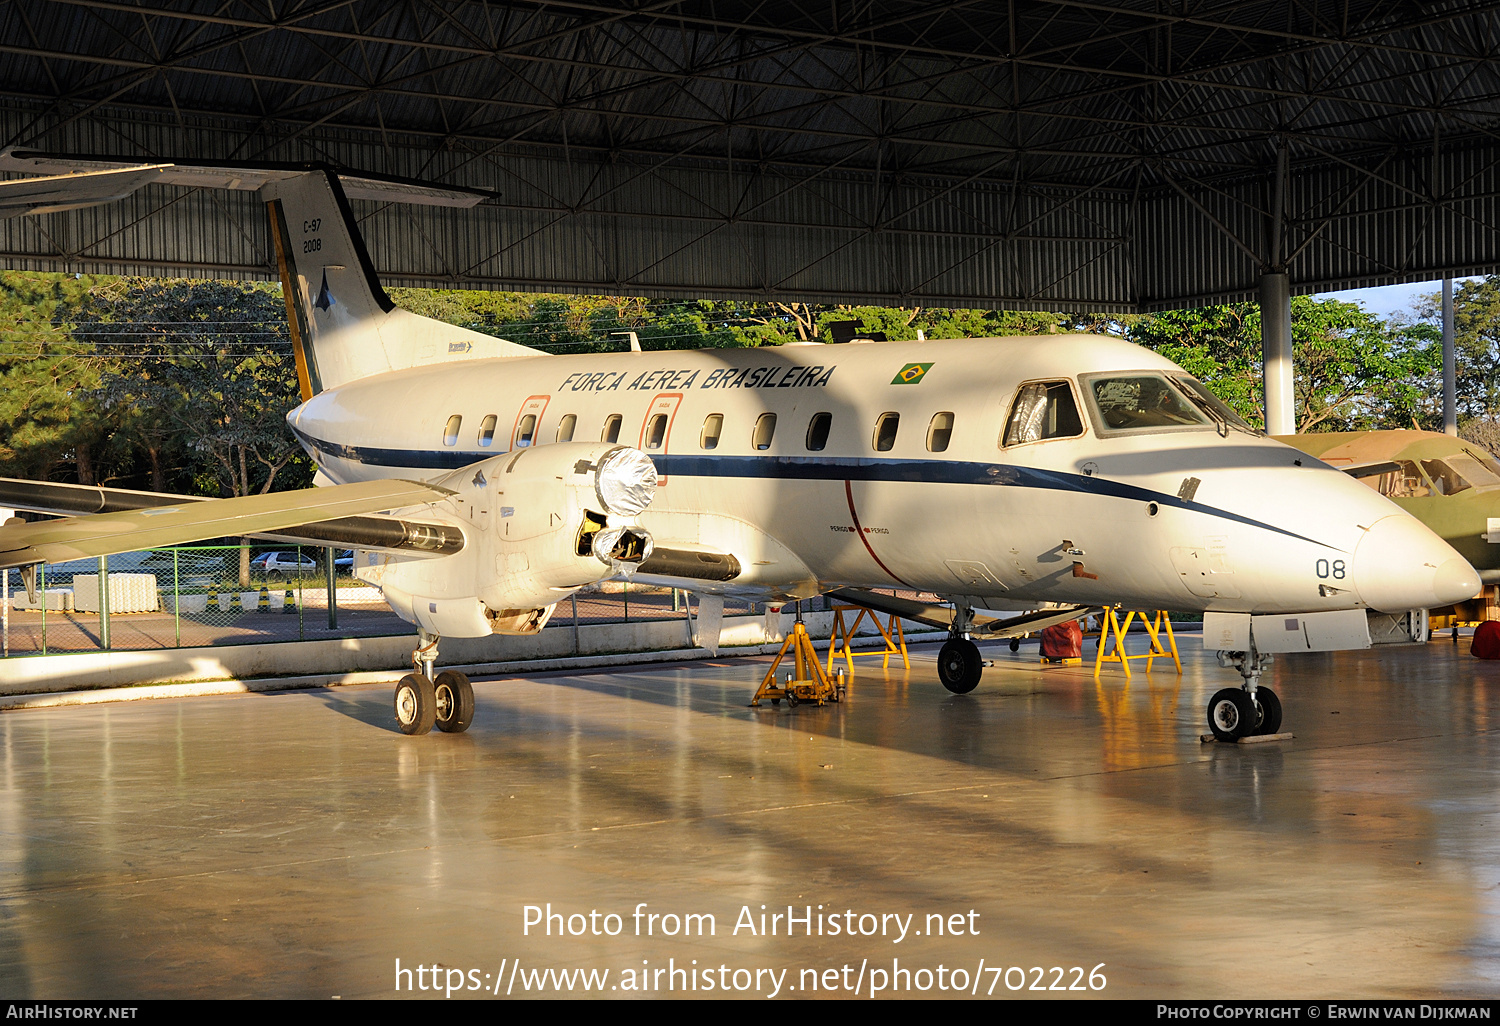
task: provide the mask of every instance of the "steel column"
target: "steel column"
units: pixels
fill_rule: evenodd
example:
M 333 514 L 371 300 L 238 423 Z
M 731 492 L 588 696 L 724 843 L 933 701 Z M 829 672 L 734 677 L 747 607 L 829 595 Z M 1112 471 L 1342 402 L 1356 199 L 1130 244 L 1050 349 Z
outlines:
M 1269 434 L 1292 434 L 1296 432 L 1289 279 L 1286 273 L 1264 274 L 1260 280 L 1259 298 L 1261 313 L 1266 429 Z
M 1458 436 L 1456 400 L 1456 364 L 1454 334 L 1453 280 L 1448 278 L 1443 280 L 1442 299 L 1443 392 L 1443 431 L 1450 436 Z

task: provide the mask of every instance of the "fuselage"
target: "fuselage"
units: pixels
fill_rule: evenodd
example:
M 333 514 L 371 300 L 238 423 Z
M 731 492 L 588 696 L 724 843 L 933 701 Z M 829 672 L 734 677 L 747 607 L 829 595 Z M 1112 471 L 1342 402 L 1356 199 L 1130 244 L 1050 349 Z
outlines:
M 790 599 L 841 586 L 908 588 L 962 598 L 986 608 L 1026 608 L 1050 601 L 1267 613 L 1367 607 L 1396 610 L 1453 602 L 1474 573 L 1456 552 L 1383 497 L 1316 459 L 1226 422 L 1189 395 L 1184 370 L 1147 350 L 1105 336 L 1069 336 L 506 358 L 436 365 L 364 378 L 316 395 L 288 418 L 327 480 L 338 483 L 385 477 L 435 480 L 506 451 L 562 441 L 614 441 L 645 450 L 661 474 L 656 499 L 639 520 L 660 542 L 732 552 L 744 567 L 738 579 L 708 589 Z

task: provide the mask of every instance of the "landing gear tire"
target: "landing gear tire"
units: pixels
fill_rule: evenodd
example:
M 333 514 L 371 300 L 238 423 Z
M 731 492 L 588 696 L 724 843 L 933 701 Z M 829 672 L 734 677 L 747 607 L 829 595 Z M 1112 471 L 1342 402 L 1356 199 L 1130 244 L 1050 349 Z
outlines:
M 1011 652 L 1015 652 L 1019 651 L 1020 645 L 1020 638 L 1011 638 L 1009 641 L 1009 647 Z
M 950 638 L 941 648 L 938 658 L 938 670 L 940 679 L 946 689 L 955 694 L 968 694 L 978 685 L 982 672 L 982 661 L 978 647 L 972 641 L 962 638 Z
M 1261 686 L 1256 689 L 1255 703 L 1260 708 L 1260 724 L 1252 733 L 1258 735 L 1267 735 L 1279 732 L 1282 722 L 1282 707 L 1278 696 L 1269 688 Z
M 1207 720 L 1212 733 L 1218 740 L 1232 742 L 1256 732 L 1260 717 L 1253 701 L 1243 688 L 1227 688 L 1217 691 L 1207 706 Z
M 471 724 L 475 708 L 473 690 L 469 679 L 463 674 L 454 670 L 446 670 L 438 674 L 434 683 L 435 701 L 435 725 L 441 732 L 458 733 L 465 731 Z
M 406 735 L 419 735 L 429 733 L 435 724 L 436 708 L 435 688 L 433 682 L 423 674 L 409 674 L 400 679 L 396 687 L 394 698 L 394 709 L 399 729 Z

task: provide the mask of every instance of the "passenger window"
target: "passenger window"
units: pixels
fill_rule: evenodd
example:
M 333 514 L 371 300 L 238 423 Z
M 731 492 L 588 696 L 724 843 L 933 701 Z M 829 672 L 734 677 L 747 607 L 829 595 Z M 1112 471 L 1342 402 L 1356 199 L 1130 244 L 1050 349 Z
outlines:
M 609 416 L 606 420 L 601 436 L 601 441 L 609 443 L 614 443 L 618 441 L 620 431 L 622 422 L 622 416 L 618 414 L 614 414 Z
M 517 428 L 515 440 L 515 448 L 529 447 L 532 443 L 535 433 L 537 417 L 533 414 L 526 414 L 521 420 Z
M 876 451 L 890 451 L 895 443 L 899 422 L 899 414 L 892 412 L 882 413 L 877 422 L 873 438 L 873 446 Z
M 831 427 L 831 413 L 822 412 L 814 415 L 810 420 L 807 432 L 805 446 L 808 451 L 821 451 L 826 447 Z
M 1084 431 L 1070 385 L 1065 381 L 1027 383 L 1019 390 L 1003 435 L 1001 445 L 1008 446 L 1059 437 L 1073 437 Z
M 576 415 L 569 414 L 562 417 L 557 430 L 556 442 L 569 442 L 573 440 L 577 419 Z
M 1431 480 L 1437 494 L 1444 495 L 1456 494 L 1472 487 L 1471 483 L 1459 474 L 1450 466 L 1442 460 L 1421 460 L 1421 466 Z
M 482 447 L 488 447 L 492 444 L 497 422 L 497 416 L 492 414 L 484 417 L 482 421 L 478 437 L 478 444 Z
M 715 413 L 707 416 L 700 434 L 700 449 L 711 450 L 717 448 L 722 431 L 723 415 Z
M 948 447 L 954 422 L 954 415 L 950 412 L 941 412 L 934 415 L 930 423 L 927 439 L 927 450 L 931 452 L 944 452 Z
M 458 439 L 462 421 L 462 416 L 455 414 L 448 418 L 444 434 L 444 445 L 449 446 L 455 446 Z
M 752 438 L 753 448 L 757 450 L 765 450 L 770 447 L 774 433 L 777 418 L 775 413 L 764 413 L 757 419 Z
M 646 448 L 653 450 L 662 448 L 667 430 L 668 418 L 666 414 L 655 414 L 648 422 Z

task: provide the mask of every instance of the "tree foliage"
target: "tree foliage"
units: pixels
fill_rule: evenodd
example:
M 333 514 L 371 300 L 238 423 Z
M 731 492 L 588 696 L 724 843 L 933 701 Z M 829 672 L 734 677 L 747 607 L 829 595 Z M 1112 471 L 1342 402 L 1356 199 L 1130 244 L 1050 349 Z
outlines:
M 280 290 L 276 285 L 0 272 L 0 474 L 228 496 L 308 484 L 313 471 L 284 422 L 299 400 Z M 449 290 L 391 289 L 394 301 L 415 312 L 556 353 L 623 350 L 632 331 L 644 349 L 737 348 L 830 340 L 830 323 L 851 320 L 892 340 L 1023 335 L 1089 331 L 1130 338 L 1174 360 L 1205 381 L 1252 423 L 1262 423 L 1259 308 L 1246 304 L 1138 316 L 809 304 L 777 301 L 673 301 L 624 296 L 573 296 Z M 1297 297 L 1292 302 L 1298 428 L 1319 430 L 1438 425 L 1440 350 L 1433 303 L 1388 323 L 1350 303 Z M 1460 404 L 1476 426 L 1500 421 L 1500 277 L 1461 284 L 1458 294 Z
M 1429 324 L 1385 321 L 1354 303 L 1300 296 L 1291 300 L 1296 425 L 1298 431 L 1365 430 L 1381 427 L 1431 426 L 1441 416 L 1432 401 L 1435 376 L 1441 373 L 1441 343 Z M 1202 380 L 1252 425 L 1264 426 L 1260 312 L 1257 304 L 1239 304 L 1161 313 L 1135 321 L 1125 336 L 1176 362 Z

